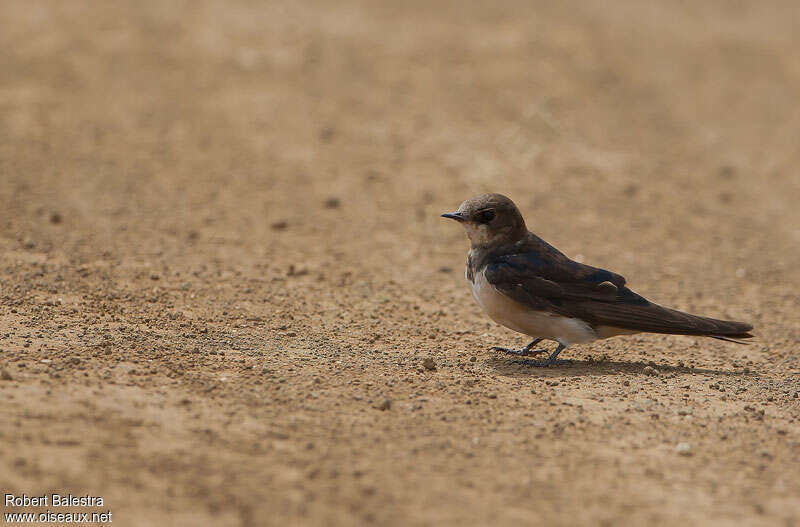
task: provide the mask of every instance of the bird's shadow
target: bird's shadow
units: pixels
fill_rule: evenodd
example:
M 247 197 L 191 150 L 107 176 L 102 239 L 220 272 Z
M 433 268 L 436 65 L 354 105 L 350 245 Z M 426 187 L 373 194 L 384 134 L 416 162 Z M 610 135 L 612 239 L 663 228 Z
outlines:
M 544 367 L 538 367 L 525 364 L 519 359 L 498 356 L 487 359 L 484 363 L 502 375 L 514 377 L 528 376 L 545 377 L 566 377 L 609 375 L 616 375 L 624 373 L 644 375 L 660 375 L 672 373 L 695 375 L 736 376 L 746 377 L 757 375 L 753 372 L 744 370 L 722 370 L 669 365 L 635 361 L 585 360 L 570 360 L 567 364 Z

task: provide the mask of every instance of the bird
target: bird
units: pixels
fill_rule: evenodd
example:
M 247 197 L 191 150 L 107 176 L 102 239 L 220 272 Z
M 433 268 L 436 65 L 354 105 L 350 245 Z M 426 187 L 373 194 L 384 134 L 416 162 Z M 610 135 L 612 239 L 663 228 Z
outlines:
M 555 340 L 556 347 L 545 360 L 521 359 L 523 363 L 539 367 L 568 363 L 556 357 L 570 345 L 587 343 L 611 337 L 645 332 L 709 337 L 744 344 L 741 340 L 753 337 L 751 324 L 697 316 L 653 303 L 628 288 L 624 277 L 613 272 L 574 261 L 529 230 L 521 213 L 512 200 L 502 194 L 483 194 L 464 201 L 455 212 L 440 214 L 463 225 L 470 243 L 465 275 L 477 303 L 492 320 L 514 331 L 535 338 L 521 350 L 496 346 L 491 349 L 523 357 L 539 355 L 547 350 L 533 348 L 543 340 Z

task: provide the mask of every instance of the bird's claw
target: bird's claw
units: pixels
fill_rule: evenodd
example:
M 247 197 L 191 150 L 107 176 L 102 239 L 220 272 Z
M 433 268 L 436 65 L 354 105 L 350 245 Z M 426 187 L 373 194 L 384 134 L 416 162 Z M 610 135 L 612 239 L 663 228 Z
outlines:
M 514 349 L 496 346 L 495 346 L 490 349 L 497 351 L 502 351 L 509 354 L 520 356 L 534 356 L 546 352 L 546 350 L 542 349 L 525 349 L 527 348 L 520 349 Z

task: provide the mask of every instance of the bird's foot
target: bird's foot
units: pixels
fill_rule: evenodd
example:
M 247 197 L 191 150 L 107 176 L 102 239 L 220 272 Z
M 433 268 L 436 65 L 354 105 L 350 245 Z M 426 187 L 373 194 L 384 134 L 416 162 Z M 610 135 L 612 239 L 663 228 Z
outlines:
M 490 349 L 497 351 L 502 351 L 509 354 L 520 356 L 534 356 L 545 352 L 548 350 L 540 349 L 530 349 L 526 348 L 518 349 L 514 349 L 496 346 L 495 346 Z
M 546 360 L 540 361 L 529 360 L 525 360 L 517 361 L 524 364 L 535 367 L 548 367 L 552 365 L 557 366 L 567 364 L 571 361 L 565 360 L 560 360 L 556 358 L 562 350 L 563 351 L 566 347 L 563 343 L 559 342 L 558 346 L 553 352 Z
M 514 363 L 533 367 L 539 367 L 560 366 L 565 365 L 572 364 L 572 361 L 566 359 L 540 360 L 522 359 L 520 360 L 514 361 Z

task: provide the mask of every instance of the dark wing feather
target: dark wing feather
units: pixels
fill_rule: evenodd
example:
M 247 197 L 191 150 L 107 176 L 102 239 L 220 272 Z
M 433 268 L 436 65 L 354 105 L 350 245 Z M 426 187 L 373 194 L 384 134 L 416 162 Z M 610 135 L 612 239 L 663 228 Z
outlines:
M 494 257 L 487 262 L 485 273 L 487 281 L 503 294 L 533 309 L 545 309 L 565 316 L 580 318 L 595 327 L 606 326 L 644 332 L 748 338 L 752 325 L 739 322 L 726 321 L 697 316 L 664 307 L 651 302 L 627 288 L 623 277 L 612 272 L 571 261 L 560 253 L 554 254 L 536 250 L 527 252 Z
M 747 332 L 753 329 L 750 324 L 698 316 L 667 308 L 645 300 L 644 304 L 629 303 L 622 299 L 611 302 L 577 302 L 569 306 L 571 311 L 594 326 L 608 326 L 655 333 L 678 334 L 702 336 L 724 336 L 738 338 L 748 338 L 753 336 Z
M 564 300 L 587 300 L 612 301 L 619 295 L 620 289 L 624 289 L 625 279 L 621 276 L 611 272 L 572 261 L 564 257 L 558 258 L 546 257 L 538 252 L 530 252 L 500 256 L 492 259 L 487 263 L 485 274 L 487 281 L 500 291 L 522 303 L 531 302 L 533 297 L 545 298 L 557 304 Z M 539 306 L 539 300 L 533 300 Z

